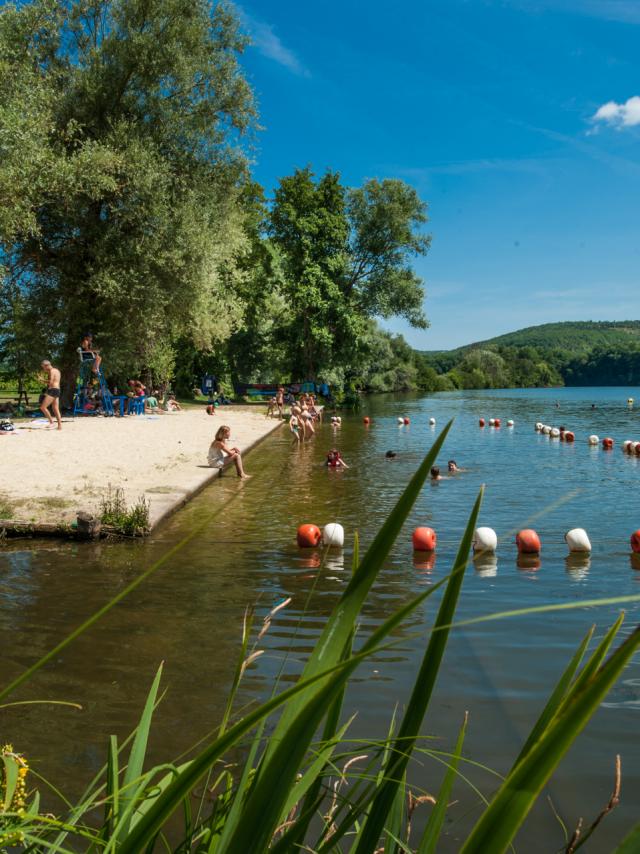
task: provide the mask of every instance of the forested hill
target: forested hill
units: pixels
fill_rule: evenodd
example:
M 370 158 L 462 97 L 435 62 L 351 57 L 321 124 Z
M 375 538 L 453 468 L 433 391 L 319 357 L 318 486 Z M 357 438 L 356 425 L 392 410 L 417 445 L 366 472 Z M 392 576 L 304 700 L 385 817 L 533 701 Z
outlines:
M 448 351 L 423 351 L 419 356 L 438 375 L 437 386 L 443 388 L 470 388 L 561 385 L 640 385 L 640 321 L 591 322 L 590 320 L 547 324 L 527 328 Z

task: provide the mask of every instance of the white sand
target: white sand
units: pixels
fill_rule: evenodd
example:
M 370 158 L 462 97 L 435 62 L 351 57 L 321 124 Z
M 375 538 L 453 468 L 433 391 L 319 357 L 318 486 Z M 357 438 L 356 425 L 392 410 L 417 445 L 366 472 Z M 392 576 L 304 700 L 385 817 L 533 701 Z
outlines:
M 244 451 L 277 427 L 280 421 L 265 418 L 265 408 L 219 407 L 215 416 L 208 416 L 203 408 L 156 416 L 89 417 L 64 420 L 62 431 L 40 429 L 36 421 L 30 430 L 18 422 L 15 433 L 0 436 L 0 497 L 11 504 L 13 521 L 58 523 L 74 521 L 79 510 L 96 512 L 109 484 L 123 489 L 128 503 L 133 503 L 143 494 L 151 503 L 150 512 L 152 525 L 219 473 L 207 466 L 207 452 L 216 430 L 222 423 L 231 426 L 231 444 Z M 227 476 L 236 476 L 233 467 Z M 250 474 L 250 457 L 246 466 Z

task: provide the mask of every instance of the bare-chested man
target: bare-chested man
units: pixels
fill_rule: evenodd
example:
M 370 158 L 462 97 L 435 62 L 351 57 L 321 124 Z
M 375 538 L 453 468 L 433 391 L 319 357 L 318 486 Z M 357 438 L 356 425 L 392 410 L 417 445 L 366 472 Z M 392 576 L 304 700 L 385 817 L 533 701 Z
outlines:
M 49 421 L 49 427 L 53 427 L 54 419 L 49 411 L 50 406 L 57 423 L 57 429 L 61 431 L 62 423 L 59 407 L 60 389 L 60 383 L 61 375 L 60 370 L 54 367 L 49 360 L 43 360 L 41 364 L 43 370 L 47 377 L 47 388 L 41 403 L 40 408 L 43 413 Z

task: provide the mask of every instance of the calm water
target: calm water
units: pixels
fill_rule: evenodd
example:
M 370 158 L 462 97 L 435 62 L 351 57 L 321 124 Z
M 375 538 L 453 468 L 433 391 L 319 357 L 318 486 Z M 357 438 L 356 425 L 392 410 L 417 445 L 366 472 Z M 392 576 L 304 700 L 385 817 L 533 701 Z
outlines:
M 84 545 L 19 542 L 0 549 L 0 635 L 3 683 L 20 672 L 198 525 L 203 528 L 165 566 L 25 686 L 14 699 L 65 699 L 81 703 L 82 711 L 32 705 L 3 711 L 3 739 L 28 754 L 36 768 L 73 796 L 104 760 L 108 734 L 126 735 L 134 724 L 157 665 L 164 660 L 166 695 L 155 725 L 154 758 L 174 759 L 218 724 L 235 661 L 245 606 L 257 602 L 258 619 L 289 595 L 293 602 L 276 617 L 265 639 L 266 652 L 244 680 L 242 703 L 268 695 L 276 673 L 291 680 L 347 581 L 353 531 L 367 546 L 436 434 L 427 421 L 433 415 L 440 429 L 451 416 L 456 419 L 439 463 L 453 457 L 467 472 L 426 487 L 364 608 L 363 633 L 448 570 L 479 484 L 487 486 L 480 522 L 495 528 L 501 539 L 496 563 L 469 567 L 458 612 L 460 619 L 516 608 L 640 593 L 640 572 L 630 563 L 629 534 L 640 526 L 640 459 L 623 456 L 619 444 L 626 438 L 640 439 L 640 394 L 629 388 L 452 392 L 427 398 L 382 396 L 368 399 L 360 416 L 345 419 L 334 440 L 327 424 L 308 447 L 293 448 L 286 430 L 266 440 L 247 460 L 253 479 L 243 484 L 228 476 L 211 486 L 145 543 Z M 577 644 L 593 622 L 599 637 L 620 610 L 608 605 L 487 622 L 454 630 L 424 732 L 435 736 L 434 748 L 448 751 L 466 709 L 470 711 L 466 756 L 503 774 Z M 585 850 L 608 852 L 636 820 L 640 798 L 640 660 L 635 660 L 559 769 L 548 792 L 567 826 L 596 816 L 610 795 L 615 753 L 623 754 L 623 801 Z M 399 646 L 362 666 L 348 699 L 349 711 L 359 711 L 351 734 L 382 736 L 394 707 L 407 699 L 436 606 L 429 601 L 398 634 Z M 347 530 L 348 548 L 324 561 L 319 553 L 299 553 L 294 543 L 298 523 L 340 521 Z M 543 801 L 518 842 L 519 852 L 554 851 L 563 844 L 562 831 Z M 479 799 L 470 786 L 460 784 L 444 851 L 457 851 L 463 832 L 479 814 Z M 541 564 L 535 571 L 517 567 L 514 531 L 534 526 L 543 540 Z M 439 534 L 434 566 L 414 564 L 409 535 L 417 524 L 431 525 Z M 594 546 L 591 560 L 574 567 L 567 562 L 563 533 L 571 527 L 586 527 Z M 443 769 L 436 761 L 426 758 L 411 771 L 414 785 L 435 792 Z M 536 420 L 575 430 L 577 443 L 569 446 L 534 433 Z M 334 443 L 352 467 L 342 474 L 325 470 L 321 461 Z M 471 783 L 490 795 L 496 778 L 469 763 L 464 770 Z M 591 432 L 617 440 L 613 453 L 585 445 Z M 503 418 L 501 430 L 478 429 L 478 416 Z M 640 619 L 640 606 L 628 606 L 624 634 Z M 409 415 L 412 425 L 398 428 L 397 415 Z M 389 447 L 399 452 L 393 463 L 383 458 Z M 625 407 L 628 396 L 639 398 L 636 410 Z M 362 426 L 362 414 L 373 417 L 370 428 Z

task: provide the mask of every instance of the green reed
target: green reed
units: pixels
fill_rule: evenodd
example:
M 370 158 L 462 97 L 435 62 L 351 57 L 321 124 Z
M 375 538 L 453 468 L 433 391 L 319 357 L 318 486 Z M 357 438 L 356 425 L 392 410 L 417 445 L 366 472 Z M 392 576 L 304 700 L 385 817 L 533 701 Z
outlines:
M 326 852 L 431 854 L 439 850 L 454 781 L 466 778 L 461 770 L 467 715 L 451 755 L 431 750 L 420 731 L 434 691 L 449 634 L 456 627 L 455 614 L 482 499 L 482 490 L 474 504 L 449 575 L 388 616 L 378 628 L 363 637 L 356 631 L 362 606 L 422 488 L 450 428 L 450 423 L 441 433 L 362 559 L 355 543 L 352 578 L 328 620 L 295 685 L 278 693 L 232 723 L 235 696 L 245 670 L 262 651 L 256 645 L 270 626 L 273 609 L 252 646 L 253 620 L 250 611 L 245 618 L 239 659 L 224 716 L 209 739 L 201 743 L 190 760 L 147 767 L 146 754 L 155 710 L 160 700 L 162 666 L 158 669 L 136 730 L 121 745 L 112 735 L 104 766 L 76 804 L 69 805 L 60 818 L 42 813 L 37 791 L 15 804 L 17 780 L 24 780 L 25 757 L 4 750 L 0 792 L 0 847 L 18 844 L 28 852 L 86 851 L 125 854 L 167 850 L 182 854 L 253 854 L 309 851 Z M 558 764 L 640 645 L 640 628 L 610 653 L 622 621 L 621 616 L 588 656 L 591 629 L 567 666 L 512 766 L 489 801 L 478 793 L 485 808 L 460 848 L 465 854 L 507 851 Z M 344 720 L 342 706 L 348 681 L 362 662 L 398 642 L 390 638 L 395 629 L 429 597 L 443 588 L 435 624 L 424 628 L 425 650 L 403 715 L 393 714 L 390 729 L 377 740 L 353 741 L 348 735 L 350 720 Z M 131 585 L 0 693 L 1 700 L 138 585 L 197 533 L 193 532 Z M 436 796 L 406 781 L 411 761 L 429 756 L 447 767 Z M 416 808 L 430 810 L 420 836 L 413 834 L 412 822 Z M 232 773 L 224 760 L 237 748 L 244 750 L 244 765 Z M 582 835 L 567 842 L 567 850 L 575 851 L 599 825 L 600 817 Z M 620 845 L 619 852 L 637 851 L 638 828 Z M 528 612 L 524 610 L 494 615 L 495 620 Z M 265 736 L 267 723 L 274 715 L 273 734 Z

